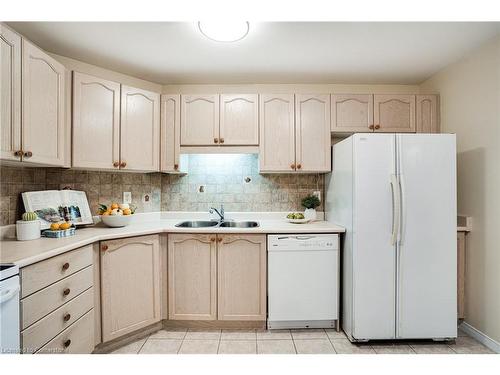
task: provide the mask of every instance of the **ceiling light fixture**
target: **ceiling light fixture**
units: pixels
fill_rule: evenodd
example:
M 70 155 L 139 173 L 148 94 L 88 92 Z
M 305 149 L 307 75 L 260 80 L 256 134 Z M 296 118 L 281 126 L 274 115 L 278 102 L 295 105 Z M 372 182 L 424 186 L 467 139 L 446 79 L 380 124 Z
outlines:
M 240 40 L 247 36 L 249 32 L 249 22 L 202 22 L 198 22 L 198 27 L 201 33 L 208 38 L 214 41 L 221 42 L 235 42 Z

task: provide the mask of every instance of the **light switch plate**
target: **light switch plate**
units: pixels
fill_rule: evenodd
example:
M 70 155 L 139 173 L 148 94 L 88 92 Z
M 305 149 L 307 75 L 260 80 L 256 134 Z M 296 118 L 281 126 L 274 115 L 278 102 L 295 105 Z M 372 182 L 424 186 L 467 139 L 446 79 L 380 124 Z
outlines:
M 131 192 L 123 192 L 123 203 L 128 204 L 132 203 L 132 197 Z

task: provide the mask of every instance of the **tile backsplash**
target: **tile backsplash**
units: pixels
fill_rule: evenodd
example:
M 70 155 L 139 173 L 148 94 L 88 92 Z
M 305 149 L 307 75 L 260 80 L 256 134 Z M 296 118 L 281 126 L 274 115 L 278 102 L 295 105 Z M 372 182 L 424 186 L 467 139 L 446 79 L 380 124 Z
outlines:
M 267 174 L 263 175 L 258 173 L 258 156 L 253 154 L 228 154 L 206 155 L 193 154 L 188 156 L 189 170 L 188 175 L 172 175 L 157 173 L 142 173 L 87 171 L 67 169 L 0 166 L 0 225 L 13 224 L 23 212 L 22 200 L 19 194 L 26 191 L 61 189 L 67 187 L 86 192 L 92 212 L 96 212 L 98 203 L 121 202 L 124 191 L 130 191 L 138 212 L 151 211 L 207 211 L 209 207 L 224 204 L 226 211 L 281 211 L 302 210 L 300 202 L 304 196 L 318 189 L 324 197 L 324 174 Z M 149 203 L 143 204 L 143 195 L 149 195 Z M 323 210 L 323 204 L 317 210 Z

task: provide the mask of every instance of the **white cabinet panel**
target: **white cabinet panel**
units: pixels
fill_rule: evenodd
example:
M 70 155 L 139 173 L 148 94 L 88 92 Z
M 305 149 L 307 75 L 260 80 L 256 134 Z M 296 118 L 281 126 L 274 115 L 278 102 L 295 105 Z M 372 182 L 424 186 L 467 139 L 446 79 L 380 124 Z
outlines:
M 219 144 L 219 95 L 215 94 L 211 95 L 181 95 L 181 146 L 209 146 Z
M 258 94 L 240 95 L 221 95 L 220 132 L 220 136 L 219 143 L 223 145 L 258 145 L 259 141 Z
M 179 172 L 180 154 L 180 95 L 161 95 L 161 124 L 160 161 L 160 168 L 162 172 Z
M 410 132 L 415 132 L 415 95 L 391 94 L 374 94 L 374 122 L 375 132 L 387 132 L 391 133 Z
M 416 95 L 416 129 L 417 133 L 439 133 L 439 124 L 438 101 L 438 95 Z
M 331 127 L 332 132 L 346 133 L 355 132 L 371 132 L 373 129 L 373 94 L 332 94 L 331 103 L 332 118 Z

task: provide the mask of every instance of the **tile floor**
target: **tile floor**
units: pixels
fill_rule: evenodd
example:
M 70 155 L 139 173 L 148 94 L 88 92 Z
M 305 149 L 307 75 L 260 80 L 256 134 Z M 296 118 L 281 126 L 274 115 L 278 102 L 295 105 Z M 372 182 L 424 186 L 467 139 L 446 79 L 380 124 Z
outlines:
M 484 354 L 493 352 L 461 331 L 459 331 L 459 336 L 454 343 L 436 343 L 431 341 L 407 342 L 399 343 L 381 342 L 362 344 L 352 344 L 346 337 L 344 333 L 329 329 L 291 330 L 268 331 L 262 330 L 221 330 L 169 329 L 160 331 L 126 345 L 112 352 L 118 354 L 284 354 L 458 354 Z

